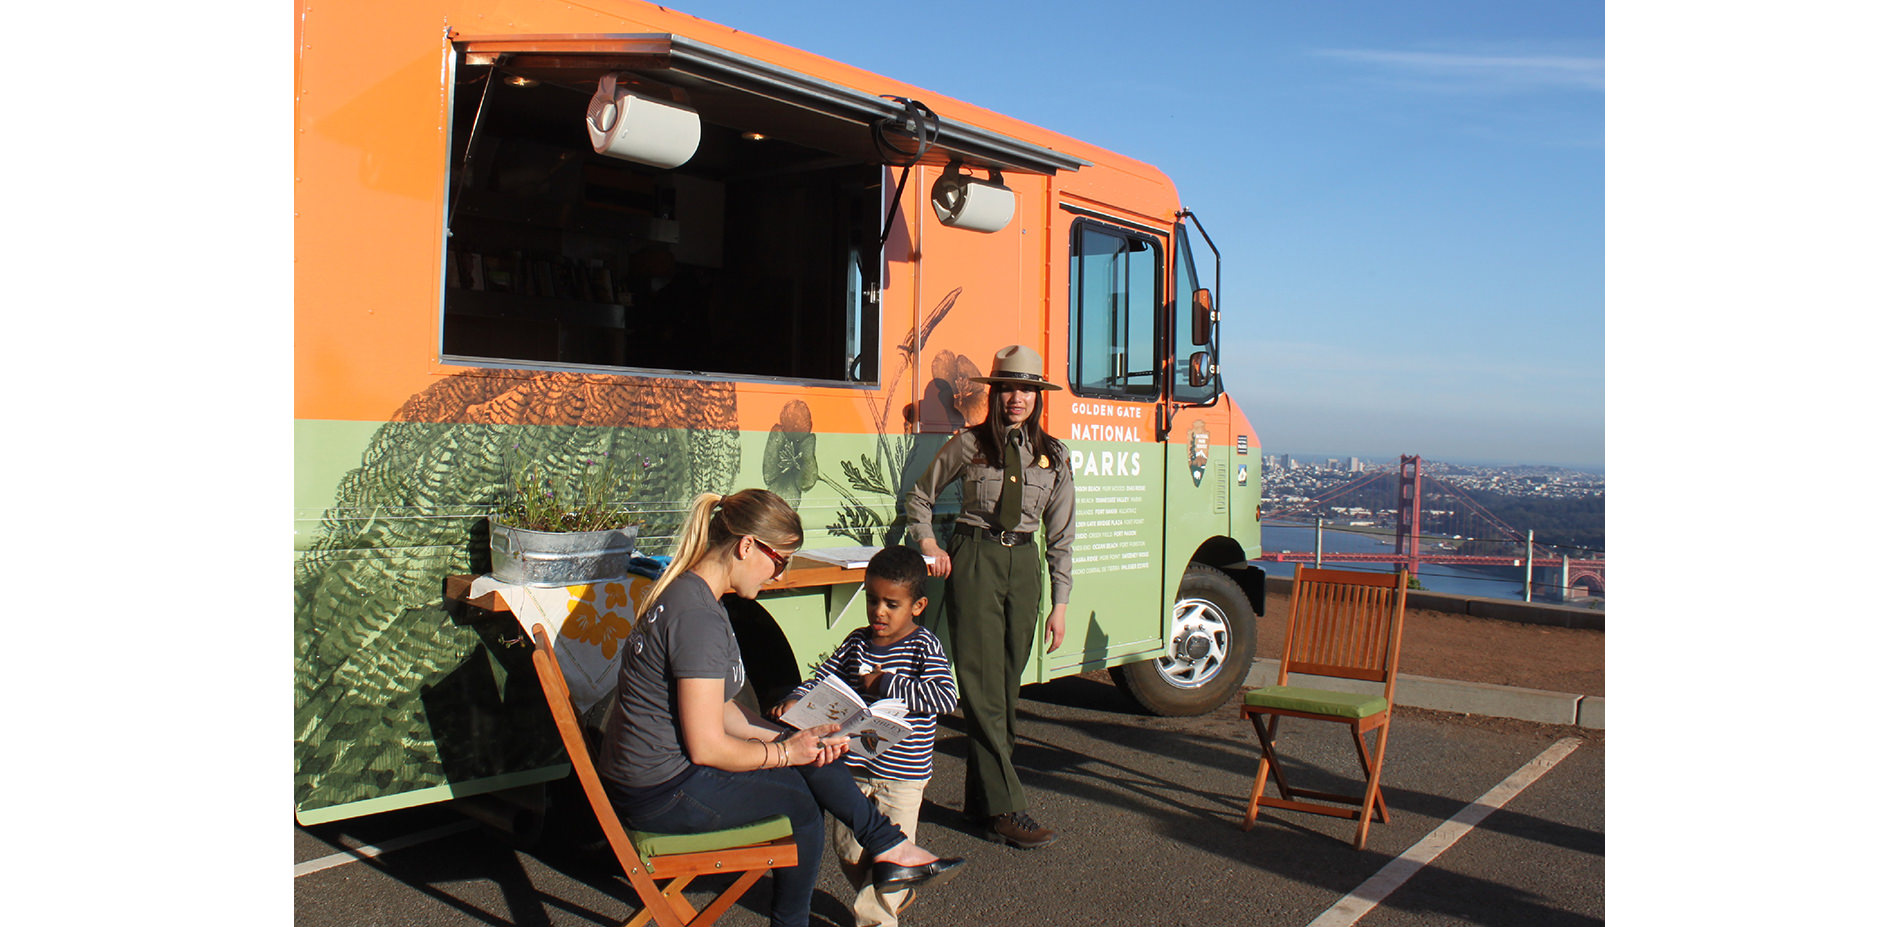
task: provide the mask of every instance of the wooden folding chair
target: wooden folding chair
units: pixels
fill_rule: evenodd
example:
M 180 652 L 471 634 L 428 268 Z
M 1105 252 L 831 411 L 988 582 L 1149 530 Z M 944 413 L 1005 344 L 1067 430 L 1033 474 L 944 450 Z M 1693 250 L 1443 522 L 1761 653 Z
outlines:
M 655 834 L 627 831 L 616 814 L 599 779 L 554 649 L 545 629 L 537 625 L 532 633 L 535 641 L 533 663 L 571 763 L 595 815 L 625 875 L 643 904 L 625 927 L 639 927 L 650 918 L 663 927 L 700 927 L 713 923 L 770 869 L 797 865 L 798 859 L 789 819 L 781 815 L 738 828 L 699 834 Z M 695 877 L 709 874 L 738 875 L 732 885 L 699 911 L 682 894 Z M 662 888 L 655 880 L 672 880 Z
M 1287 622 L 1286 639 L 1275 685 L 1246 692 L 1241 715 L 1252 721 L 1261 745 L 1261 757 L 1241 827 L 1251 829 L 1261 805 L 1359 819 L 1354 848 L 1364 850 L 1374 812 L 1382 824 L 1389 820 L 1379 783 L 1389 730 L 1408 579 L 1406 571 L 1388 574 L 1310 568 L 1297 567 Z M 1368 783 L 1359 797 L 1288 786 L 1284 766 L 1275 752 L 1275 733 L 1282 717 L 1306 718 L 1348 725 Z M 1349 693 L 1287 684 L 1292 673 L 1382 683 L 1383 695 Z M 1269 775 L 1277 787 L 1279 798 L 1262 797 Z M 1368 755 L 1365 735 L 1376 731 L 1376 745 Z M 1320 804 L 1299 799 L 1315 799 L 1336 804 Z

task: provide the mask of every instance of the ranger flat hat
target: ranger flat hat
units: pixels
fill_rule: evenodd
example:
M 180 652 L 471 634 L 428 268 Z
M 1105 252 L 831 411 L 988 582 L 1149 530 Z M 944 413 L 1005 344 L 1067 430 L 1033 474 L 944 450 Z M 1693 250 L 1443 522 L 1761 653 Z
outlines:
M 998 351 L 994 358 L 990 376 L 969 378 L 975 382 L 1040 390 L 1058 390 L 1062 388 L 1048 380 L 1042 374 L 1043 363 L 1039 353 L 1026 345 L 1011 345 Z

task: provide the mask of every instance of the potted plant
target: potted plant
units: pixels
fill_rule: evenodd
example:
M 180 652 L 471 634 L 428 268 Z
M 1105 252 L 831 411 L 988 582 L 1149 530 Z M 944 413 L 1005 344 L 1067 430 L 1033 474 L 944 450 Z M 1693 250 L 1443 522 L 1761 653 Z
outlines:
M 502 582 L 521 585 L 558 586 L 620 578 L 627 574 L 640 520 L 609 496 L 606 467 L 587 459 L 582 474 L 571 489 L 536 464 L 514 469 L 506 500 L 490 520 L 489 539 L 492 575 Z

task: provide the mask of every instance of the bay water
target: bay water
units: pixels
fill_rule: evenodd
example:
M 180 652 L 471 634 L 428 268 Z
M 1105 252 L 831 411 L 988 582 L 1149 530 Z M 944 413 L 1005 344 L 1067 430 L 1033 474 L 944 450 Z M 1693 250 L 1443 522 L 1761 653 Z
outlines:
M 1421 562 L 1417 579 L 1424 589 L 1442 594 L 1521 600 L 1523 592 L 1523 568 L 1469 568 Z M 1362 553 L 1391 554 L 1395 552 L 1394 534 L 1390 531 L 1375 535 L 1330 528 L 1324 531 L 1321 546 L 1322 556 L 1334 553 Z M 1314 524 L 1263 522 L 1261 528 L 1262 551 L 1270 553 L 1283 551 L 1312 552 L 1316 543 Z M 1539 569 L 1536 576 L 1535 602 L 1555 602 L 1560 600 L 1550 585 L 1556 581 L 1556 571 Z M 1388 573 L 1395 568 L 1388 563 L 1349 563 L 1328 560 L 1324 565 L 1329 568 Z M 1256 561 L 1255 565 L 1271 576 L 1293 577 L 1296 564 Z M 1422 553 L 1431 554 L 1435 539 L 1421 538 Z

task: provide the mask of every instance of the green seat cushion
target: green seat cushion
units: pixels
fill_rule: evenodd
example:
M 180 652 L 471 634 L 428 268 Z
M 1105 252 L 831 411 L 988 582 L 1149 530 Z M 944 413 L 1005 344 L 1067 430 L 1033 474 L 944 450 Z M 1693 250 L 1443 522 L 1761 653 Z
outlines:
M 1253 707 L 1277 709 L 1348 718 L 1363 719 L 1387 710 L 1387 700 L 1381 695 L 1366 695 L 1295 686 L 1268 686 L 1248 691 L 1244 697 L 1244 704 Z
M 687 834 L 659 834 L 636 831 L 631 833 L 636 850 L 642 858 L 664 855 L 719 850 L 779 839 L 793 833 L 788 816 L 777 815 L 749 824 L 724 830 Z

